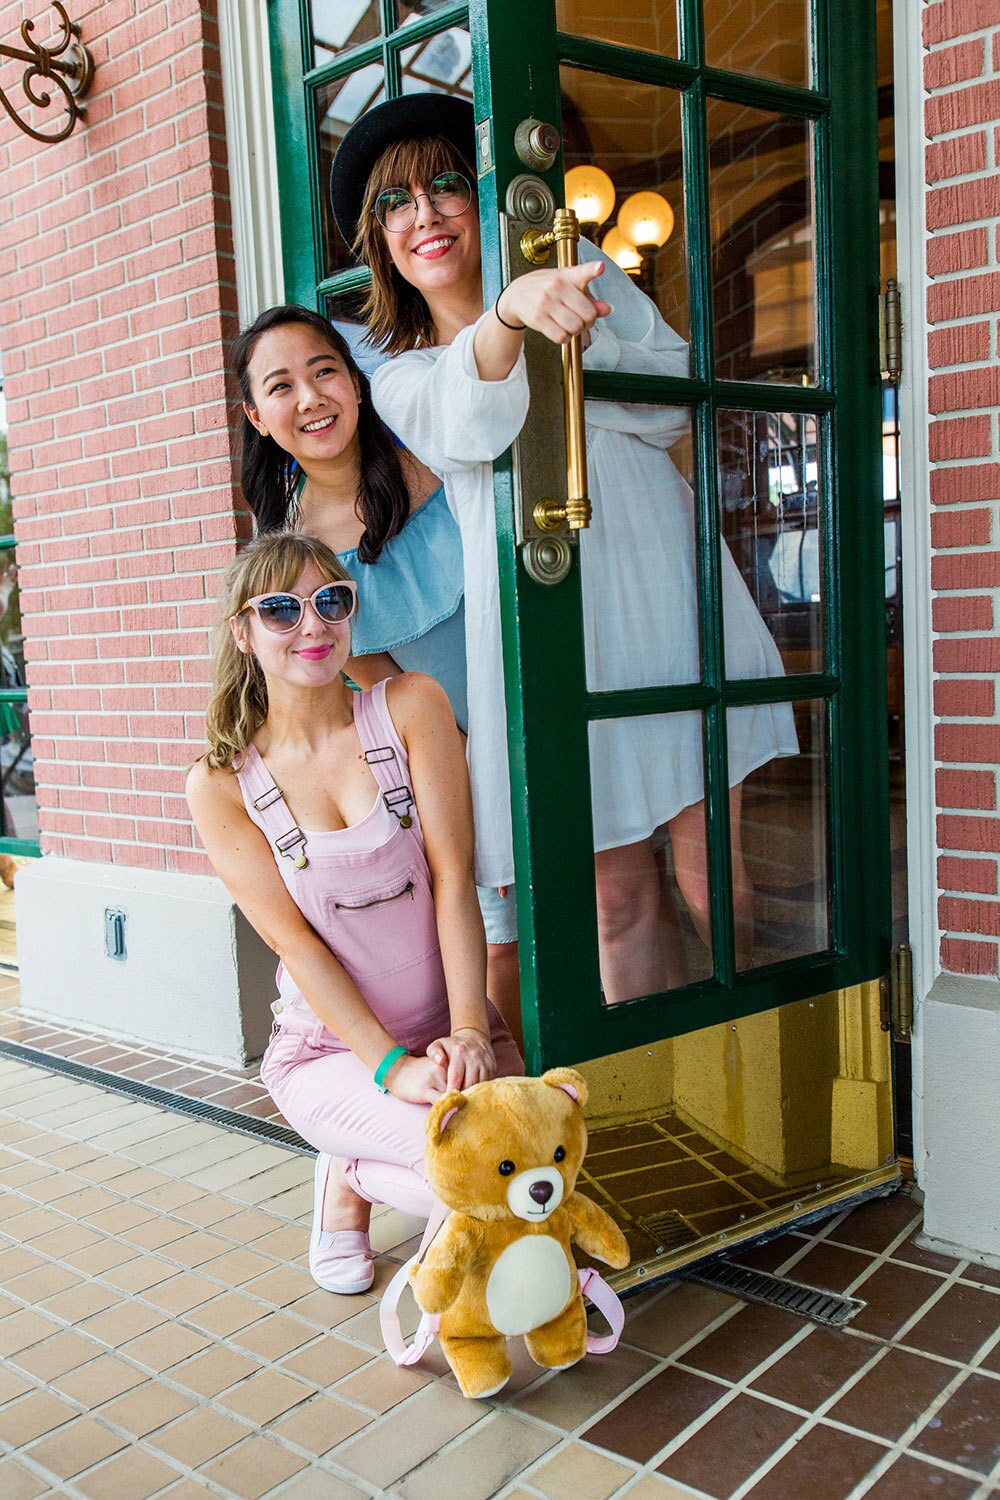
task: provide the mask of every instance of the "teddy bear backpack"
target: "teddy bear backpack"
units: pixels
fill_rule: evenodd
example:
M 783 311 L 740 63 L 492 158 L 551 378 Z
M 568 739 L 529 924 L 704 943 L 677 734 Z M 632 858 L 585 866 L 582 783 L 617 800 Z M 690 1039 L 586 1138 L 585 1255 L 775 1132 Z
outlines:
M 560 1370 L 578 1362 L 587 1352 L 608 1353 L 618 1344 L 625 1313 L 617 1296 L 593 1268 L 578 1270 L 571 1252 L 572 1243 L 616 1269 L 627 1267 L 630 1257 L 625 1236 L 603 1209 L 574 1189 L 588 1143 L 583 1111 L 587 1096 L 586 1080 L 571 1068 L 556 1068 L 537 1078 L 500 1078 L 446 1094 L 432 1107 L 427 1120 L 426 1170 L 431 1185 L 448 1216 L 429 1222 L 420 1251 L 395 1276 L 383 1296 L 379 1315 L 387 1350 L 398 1366 L 416 1363 L 436 1336 L 465 1396 L 479 1398 L 494 1395 L 506 1384 L 511 1372 L 508 1338 L 523 1335 L 529 1355 L 540 1366 Z M 410 1284 L 423 1315 L 413 1346 L 405 1347 L 396 1307 L 405 1285 Z M 584 1293 L 609 1322 L 611 1333 L 601 1338 L 588 1334 Z

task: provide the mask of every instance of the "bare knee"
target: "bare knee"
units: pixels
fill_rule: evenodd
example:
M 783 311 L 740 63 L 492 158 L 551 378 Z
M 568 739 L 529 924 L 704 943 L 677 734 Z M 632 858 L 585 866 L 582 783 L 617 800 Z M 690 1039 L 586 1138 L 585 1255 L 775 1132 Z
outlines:
M 711 914 L 711 904 L 707 874 L 703 871 L 682 873 L 678 870 L 678 884 L 692 920 L 699 930 L 703 927 L 707 929 L 710 924 Z
M 487 943 L 487 960 L 490 974 L 507 983 L 517 984 L 519 980 L 518 946 L 516 942 L 495 944 Z
M 597 910 L 599 934 L 603 942 L 619 940 L 657 921 L 659 909 L 659 890 L 657 881 L 634 876 L 603 873 L 599 871 L 597 881 Z

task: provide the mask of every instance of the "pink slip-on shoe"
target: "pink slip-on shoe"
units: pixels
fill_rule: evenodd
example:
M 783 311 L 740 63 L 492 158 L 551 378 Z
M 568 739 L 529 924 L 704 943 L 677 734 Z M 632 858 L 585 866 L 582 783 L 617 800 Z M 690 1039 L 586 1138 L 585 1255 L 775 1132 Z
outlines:
M 352 1295 L 368 1291 L 373 1284 L 375 1271 L 368 1233 L 352 1230 L 329 1232 L 322 1229 L 323 1209 L 326 1184 L 331 1165 L 331 1156 L 318 1152 L 314 1172 L 314 1208 L 309 1250 L 309 1270 L 315 1282 L 323 1289 L 342 1295 Z

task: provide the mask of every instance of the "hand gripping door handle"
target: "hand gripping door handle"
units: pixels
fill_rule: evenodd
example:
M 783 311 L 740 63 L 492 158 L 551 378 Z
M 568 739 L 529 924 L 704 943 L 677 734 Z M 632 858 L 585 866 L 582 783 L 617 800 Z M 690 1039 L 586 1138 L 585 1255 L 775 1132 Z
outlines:
M 555 531 L 564 520 L 572 531 L 589 528 L 592 512 L 588 491 L 582 355 L 582 335 L 576 334 L 562 348 L 564 414 L 567 457 L 567 499 L 565 504 L 549 497 L 539 500 L 533 510 L 533 519 L 538 530 L 544 533 Z M 560 268 L 578 265 L 577 246 L 580 235 L 579 223 L 573 209 L 556 209 L 551 227 L 547 229 L 528 229 L 521 237 L 520 247 L 524 259 L 534 266 L 542 266 L 548 261 L 552 245 L 556 245 L 557 261 Z

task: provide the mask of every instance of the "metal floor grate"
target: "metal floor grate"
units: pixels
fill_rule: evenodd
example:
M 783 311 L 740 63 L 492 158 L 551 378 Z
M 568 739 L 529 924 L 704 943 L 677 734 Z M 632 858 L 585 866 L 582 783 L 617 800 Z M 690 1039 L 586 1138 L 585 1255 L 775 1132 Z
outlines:
M 731 1293 L 745 1299 L 776 1306 L 828 1326 L 841 1327 L 848 1323 L 867 1304 L 855 1298 L 802 1284 L 790 1279 L 742 1266 L 735 1262 L 721 1260 L 696 1267 L 683 1273 L 686 1279 Z
M 84 1065 L 46 1052 L 5 1041 L 0 1041 L 0 1055 L 90 1084 L 107 1091 L 201 1120 L 241 1134 L 269 1141 L 309 1155 L 315 1155 L 315 1149 L 288 1126 L 261 1119 L 106 1071 Z
M 699 1239 L 698 1231 L 677 1210 L 667 1210 L 659 1213 L 643 1217 L 638 1220 L 640 1227 L 657 1241 L 658 1252 L 674 1250 Z

